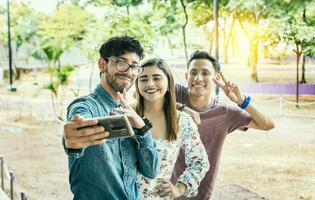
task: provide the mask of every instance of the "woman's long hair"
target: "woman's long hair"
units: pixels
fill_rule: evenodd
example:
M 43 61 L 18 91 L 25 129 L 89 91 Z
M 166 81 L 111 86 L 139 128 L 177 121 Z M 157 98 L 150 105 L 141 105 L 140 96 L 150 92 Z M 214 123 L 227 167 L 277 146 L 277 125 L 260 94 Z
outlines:
M 167 128 L 166 138 L 168 141 L 172 141 L 177 139 L 178 125 L 177 115 L 176 104 L 175 88 L 173 76 L 170 69 L 168 65 L 163 59 L 158 58 L 154 58 L 152 59 L 146 60 L 141 66 L 142 68 L 149 67 L 157 67 L 163 71 L 166 76 L 168 80 L 168 89 L 164 97 L 164 104 L 163 108 L 166 120 L 166 124 Z M 144 113 L 144 99 L 141 95 L 138 88 L 138 83 L 139 79 L 137 78 L 135 83 L 136 87 L 136 98 L 137 100 L 136 111 L 139 115 L 143 117 Z

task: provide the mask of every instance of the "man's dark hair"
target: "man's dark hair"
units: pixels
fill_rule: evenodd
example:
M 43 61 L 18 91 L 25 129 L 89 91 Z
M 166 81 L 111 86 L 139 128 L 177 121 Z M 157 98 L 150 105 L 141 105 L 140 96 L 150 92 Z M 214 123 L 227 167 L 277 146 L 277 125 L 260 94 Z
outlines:
M 193 60 L 200 59 L 205 59 L 209 60 L 212 64 L 212 65 L 215 70 L 215 71 L 219 71 L 220 67 L 219 64 L 215 58 L 211 56 L 208 52 L 204 51 L 195 51 L 191 56 L 189 60 L 187 65 L 187 69 L 189 69 L 190 64 Z
M 141 60 L 144 56 L 144 50 L 141 45 L 139 41 L 132 37 L 126 36 L 119 36 L 117 37 L 113 37 L 109 39 L 103 44 L 99 50 L 100 56 L 101 57 L 107 61 L 107 58 L 111 56 L 119 56 L 128 52 L 136 53 L 139 57 Z

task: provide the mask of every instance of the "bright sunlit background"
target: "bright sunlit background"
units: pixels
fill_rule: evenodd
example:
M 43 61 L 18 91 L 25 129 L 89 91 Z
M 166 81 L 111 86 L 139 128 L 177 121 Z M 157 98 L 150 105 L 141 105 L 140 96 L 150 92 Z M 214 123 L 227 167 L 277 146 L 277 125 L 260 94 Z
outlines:
M 146 59 L 152 57 L 162 57 L 171 66 L 176 81 L 185 84 L 186 63 L 190 54 L 197 50 L 206 50 L 215 56 L 215 24 L 213 18 L 213 2 L 206 0 L 82 0 L 10 0 L 13 83 L 10 84 L 8 41 L 7 0 L 0 0 L 0 153 L 5 157 L 4 190 L 9 193 L 9 170 L 14 171 L 16 176 L 15 187 L 15 196 L 24 191 L 29 199 L 62 200 L 72 198 L 68 182 L 67 158 L 61 146 L 62 129 L 67 104 L 76 97 L 88 94 L 99 81 L 99 72 L 97 64 L 99 46 L 110 37 L 127 34 L 140 40 L 146 51 Z M 244 94 L 251 95 L 256 106 L 275 120 L 276 128 L 268 132 L 250 130 L 245 133 L 236 131 L 227 138 L 221 159 L 221 164 L 217 180 L 215 199 L 230 199 L 223 196 L 232 192 L 233 184 L 246 188 L 253 194 L 270 199 L 315 199 L 315 27 L 315 0 L 254 0 L 250 1 L 228 0 L 221 0 L 219 7 L 219 63 L 226 78 L 238 84 Z M 246 198 L 241 193 L 237 200 Z M 220 92 L 221 99 L 225 101 L 224 95 Z M 12 93 L 12 86 L 17 89 Z

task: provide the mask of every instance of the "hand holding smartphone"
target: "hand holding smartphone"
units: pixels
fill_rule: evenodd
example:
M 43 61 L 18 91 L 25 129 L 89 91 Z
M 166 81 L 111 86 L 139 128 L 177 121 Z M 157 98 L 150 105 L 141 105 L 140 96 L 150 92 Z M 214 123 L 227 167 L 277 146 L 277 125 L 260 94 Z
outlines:
M 108 116 L 96 118 L 94 118 L 98 120 L 98 126 L 103 126 L 105 130 L 109 132 L 109 135 L 107 139 L 115 138 L 119 138 L 132 137 L 134 134 L 133 128 L 131 126 L 128 119 L 125 115 L 110 115 L 112 116 Z
M 105 139 L 118 138 L 131 137 L 134 135 L 134 131 L 132 127 L 129 122 L 128 118 L 124 115 L 111 115 L 109 116 L 94 118 L 91 119 L 95 119 L 99 122 L 95 125 L 98 126 L 103 126 L 105 130 L 105 131 L 109 132 L 109 136 Z M 91 127 L 95 127 L 93 126 L 86 126 L 78 129 L 83 129 Z

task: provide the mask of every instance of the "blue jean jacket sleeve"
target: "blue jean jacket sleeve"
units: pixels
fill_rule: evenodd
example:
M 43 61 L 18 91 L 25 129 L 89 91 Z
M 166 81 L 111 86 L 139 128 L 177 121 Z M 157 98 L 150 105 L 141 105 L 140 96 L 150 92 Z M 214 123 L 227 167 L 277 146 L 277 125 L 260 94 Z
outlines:
M 133 137 L 137 144 L 137 148 L 136 151 L 138 159 L 138 170 L 142 175 L 152 179 L 156 177 L 159 172 L 160 164 L 160 163 L 157 152 L 156 145 L 152 137 L 150 132 L 148 132 L 143 136 L 136 135 Z
M 89 109 L 89 104 L 84 100 L 87 98 L 79 98 L 73 102 L 68 106 L 67 111 L 67 122 L 69 122 L 75 114 L 77 114 L 85 118 L 91 118 L 92 115 Z M 84 152 L 84 148 L 80 149 L 76 149 L 75 151 L 70 152 L 65 146 L 65 141 L 63 136 L 62 138 L 62 143 L 65 151 L 68 156 L 75 158 L 79 158 L 83 156 Z

